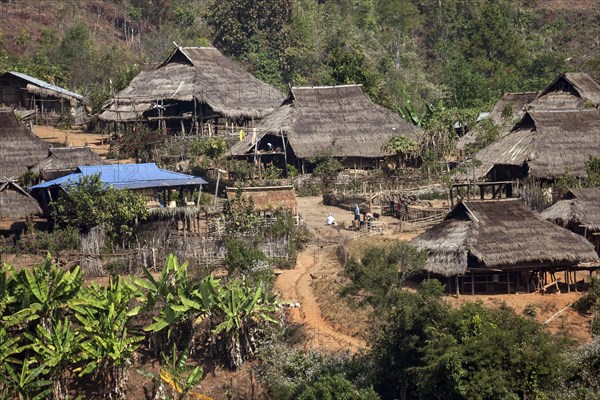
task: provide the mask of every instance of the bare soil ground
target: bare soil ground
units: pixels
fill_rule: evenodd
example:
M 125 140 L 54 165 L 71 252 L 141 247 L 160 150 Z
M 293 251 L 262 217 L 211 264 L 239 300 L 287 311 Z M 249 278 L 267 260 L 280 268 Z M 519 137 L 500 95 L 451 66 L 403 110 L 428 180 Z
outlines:
M 104 158 L 107 156 L 109 149 L 108 140 L 107 136 L 93 133 L 89 133 L 78 130 L 62 130 L 48 126 L 36 126 L 34 128 L 35 135 L 41 139 L 51 144 L 56 144 L 62 146 L 77 147 L 88 146 L 99 155 Z

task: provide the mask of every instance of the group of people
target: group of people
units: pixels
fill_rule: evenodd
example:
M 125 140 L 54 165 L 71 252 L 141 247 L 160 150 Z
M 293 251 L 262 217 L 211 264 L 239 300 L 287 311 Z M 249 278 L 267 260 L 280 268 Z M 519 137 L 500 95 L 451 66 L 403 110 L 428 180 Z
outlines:
M 375 221 L 379 219 L 379 214 L 375 213 L 365 212 L 363 214 L 363 221 L 367 222 L 371 221 Z M 354 220 L 360 224 L 361 218 L 361 213 L 360 208 L 358 204 L 354 204 L 353 208 Z M 327 217 L 326 224 L 329 225 L 337 225 L 334 217 L 332 213 L 329 213 Z

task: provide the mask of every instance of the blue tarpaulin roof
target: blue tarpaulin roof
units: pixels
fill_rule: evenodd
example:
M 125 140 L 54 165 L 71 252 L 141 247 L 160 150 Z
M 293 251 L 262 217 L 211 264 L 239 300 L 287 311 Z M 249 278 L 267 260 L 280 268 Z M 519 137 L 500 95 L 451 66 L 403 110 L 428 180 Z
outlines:
M 84 176 L 91 176 L 99 174 L 101 180 L 105 185 L 120 189 L 164 188 L 192 185 L 201 185 L 207 183 L 204 179 L 190 175 L 164 170 L 159 168 L 153 163 L 146 163 L 142 164 L 124 164 L 114 165 L 78 166 L 78 172 L 33 186 L 31 190 L 46 188 L 57 186 L 64 188 L 70 185 L 76 184 Z
M 16 76 L 29 82 L 37 86 L 60 93 L 67 96 L 72 97 L 78 100 L 83 101 L 84 97 L 81 95 L 60 87 L 41 80 L 30 76 L 26 74 L 14 71 L 9 72 L 9 74 Z

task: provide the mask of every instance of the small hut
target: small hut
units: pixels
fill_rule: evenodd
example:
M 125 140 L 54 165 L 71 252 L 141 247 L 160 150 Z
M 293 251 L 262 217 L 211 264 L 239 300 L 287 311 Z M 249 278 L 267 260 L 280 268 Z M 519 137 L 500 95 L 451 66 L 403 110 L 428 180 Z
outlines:
M 26 172 L 32 167 L 48 156 L 49 145 L 38 138 L 26 127 L 18 122 L 12 110 L 0 110 L 0 179 L 18 178 Z
M 240 188 L 230 187 L 226 188 L 226 195 L 228 200 L 232 200 L 240 193 L 242 199 L 248 200 L 252 198 L 255 210 L 265 215 L 271 214 L 275 211 L 280 210 L 288 211 L 292 213 L 295 218 L 299 216 L 298 204 L 294 187 L 292 186 L 268 186 L 264 187 L 248 187 Z
M 365 169 L 378 167 L 383 159 L 392 155 L 382 147 L 392 138 L 399 135 L 416 141 L 420 135 L 420 129 L 407 123 L 397 114 L 375 104 L 363 93 L 361 85 L 342 85 L 340 86 L 308 87 L 292 87 L 289 96 L 277 111 L 262 120 L 253 133 L 248 135 L 230 149 L 229 157 L 243 158 L 264 164 L 272 163 L 284 168 L 286 164 L 294 165 L 304 172 L 307 159 L 329 152 L 334 157 L 342 160 L 346 167 Z
M 244 125 L 261 118 L 274 111 L 284 98 L 274 87 L 259 80 L 222 54 L 215 47 L 177 47 L 164 62 L 153 69 L 143 71 L 131 81 L 130 85 L 105 104 L 99 116 L 100 120 L 108 122 L 127 124 L 142 122 L 152 129 L 161 129 L 174 132 L 215 134 L 231 132 L 224 126 Z
M 594 269 L 600 267 L 600 261 L 591 243 L 573 232 L 545 220 L 538 214 L 532 211 L 519 199 L 486 201 L 463 201 L 453 208 L 443 221 L 412 240 L 417 247 L 429 253 L 425 268 L 428 273 L 447 278 L 455 293 L 500 290 L 510 293 L 542 289 L 561 280 L 553 275 L 559 271 L 566 271 L 564 283 L 574 282 L 577 270 Z
M 9 233 L 22 230 L 25 226 L 25 220 L 30 217 L 42 215 L 42 211 L 36 200 L 31 196 L 15 182 L 11 180 L 0 181 L 0 231 Z
M 502 181 L 520 179 L 531 176 L 539 180 L 551 181 L 568 173 L 576 177 L 586 178 L 585 163 L 591 156 L 600 157 L 600 112 L 595 109 L 571 109 L 569 110 L 541 111 L 527 111 L 522 120 L 507 135 L 476 153 L 474 158 L 482 162 L 465 176 L 466 180 L 474 175 L 476 180 Z
M 11 71 L 0 76 L 0 102 L 2 106 L 18 109 L 33 110 L 37 111 L 42 121 L 46 122 L 55 121 L 62 116 L 68 115 L 71 121 L 77 125 L 85 123 L 85 105 L 86 101 L 83 96 L 52 84 L 19 72 Z
M 600 254 L 600 189 L 596 188 L 586 188 L 582 189 L 571 189 L 564 195 L 562 199 L 542 212 L 541 216 L 545 219 L 553 222 L 587 238 L 595 247 L 596 252 Z
M 31 171 L 39 175 L 42 180 L 52 180 L 75 172 L 79 166 L 89 166 L 106 164 L 105 161 L 88 147 L 60 147 L 49 149 L 49 155 L 43 160 L 31 168 Z

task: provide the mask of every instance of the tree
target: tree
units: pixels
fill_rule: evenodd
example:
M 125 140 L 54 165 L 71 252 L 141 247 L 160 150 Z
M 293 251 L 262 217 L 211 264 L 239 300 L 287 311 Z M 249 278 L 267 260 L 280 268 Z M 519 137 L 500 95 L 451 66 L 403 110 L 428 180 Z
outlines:
M 137 224 L 147 217 L 147 207 L 145 197 L 129 190 L 118 190 L 112 187 L 108 187 L 101 182 L 99 174 L 90 176 L 82 176 L 78 182 L 69 186 L 65 193 L 61 193 L 56 201 L 51 203 L 53 219 L 58 225 L 75 226 L 84 231 L 88 231 L 98 225 L 104 229 L 108 237 L 116 241 L 128 241 L 135 236 Z
M 354 399 L 361 400 L 377 400 L 380 398 L 375 391 L 371 388 L 366 389 L 358 388 L 341 374 L 326 375 L 319 378 L 316 382 L 304 386 L 297 397 L 298 400 L 350 400 Z
M 388 249 L 377 247 L 368 248 L 359 260 L 351 259 L 345 267 L 345 271 L 352 281 L 341 290 L 343 295 L 352 295 L 359 299 L 359 303 L 366 303 L 370 305 L 377 311 L 385 311 L 387 307 L 395 303 L 405 281 L 424 266 L 426 258 L 426 253 L 420 251 L 413 246 L 401 242 Z

